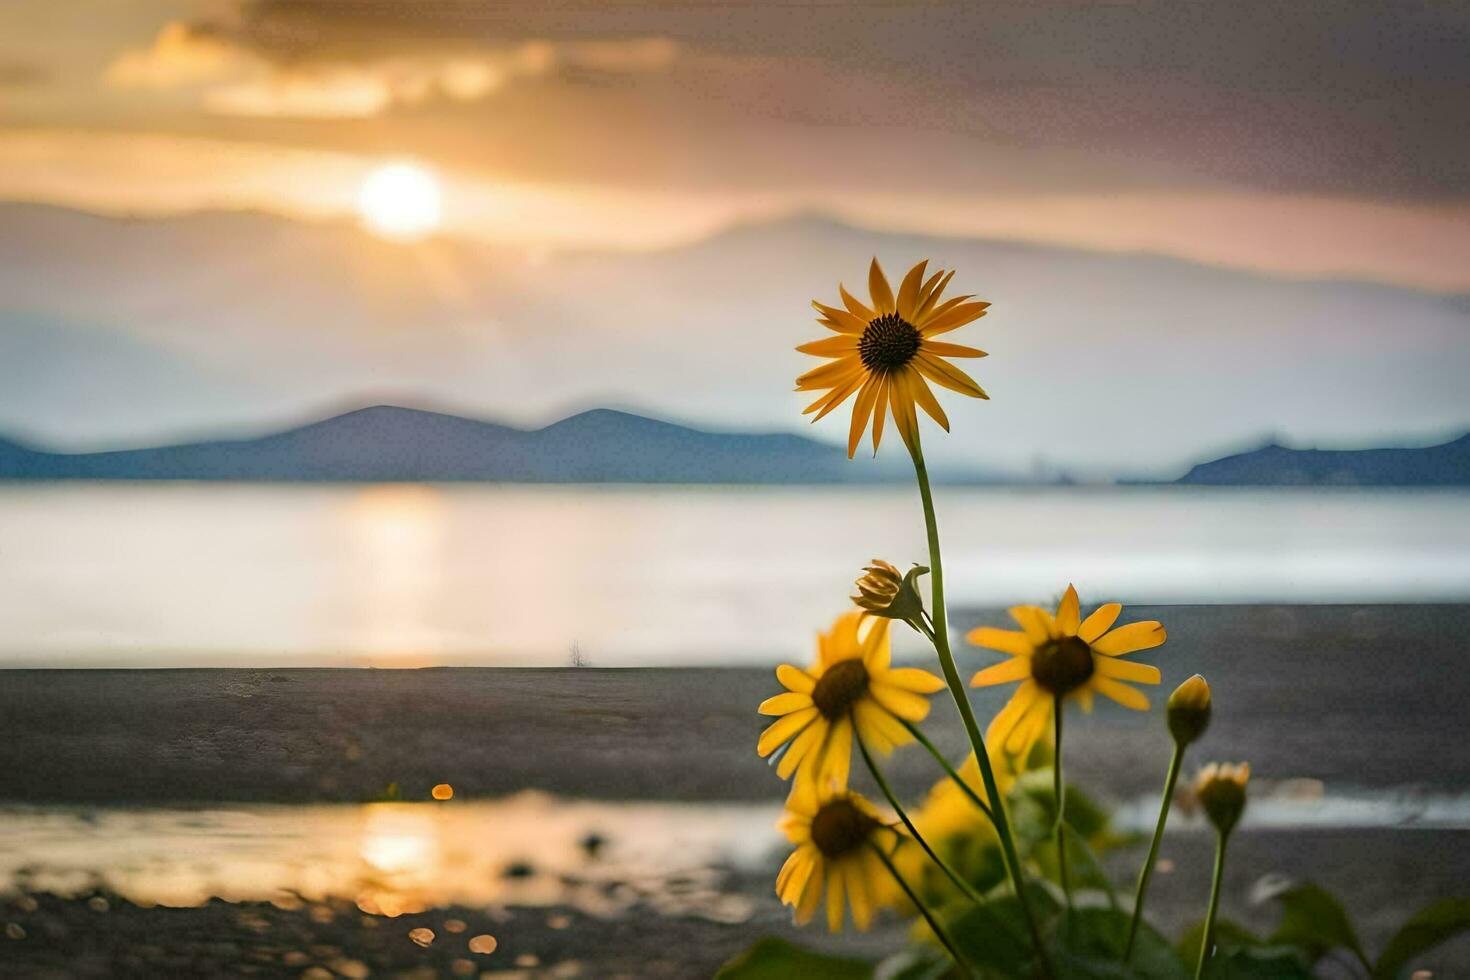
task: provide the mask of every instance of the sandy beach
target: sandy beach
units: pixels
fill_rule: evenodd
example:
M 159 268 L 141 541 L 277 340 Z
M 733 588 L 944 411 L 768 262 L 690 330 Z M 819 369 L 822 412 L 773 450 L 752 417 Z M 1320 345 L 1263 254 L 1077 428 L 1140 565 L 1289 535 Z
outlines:
M 563 669 L 10 671 L 0 677 L 0 828 L 20 814 L 187 811 L 222 806 L 361 804 L 384 798 L 392 784 L 404 800 L 426 800 L 434 783 L 452 783 L 458 800 L 494 800 L 533 789 L 573 800 L 775 806 L 785 788 L 752 750 L 762 724 L 753 707 L 775 689 L 768 667 L 654 669 Z M 333 900 L 276 905 L 215 902 L 183 911 L 141 907 L 106 890 L 107 914 L 95 911 L 97 883 L 63 899 L 23 885 L 2 914 L 25 934 L 1 947 L 0 974 L 57 976 L 156 975 L 164 967 L 204 976 L 233 964 L 243 974 L 297 976 L 310 967 L 354 960 L 377 975 L 474 975 L 455 971 L 498 969 L 529 976 L 701 976 L 759 934 L 795 935 L 769 889 L 777 851 L 751 864 L 712 862 L 701 890 L 741 902 L 738 918 L 626 904 L 614 917 L 587 916 L 570 900 L 437 907 L 388 919 Z M 1470 606 L 1139 607 L 1134 615 L 1165 619 L 1172 641 L 1154 656 L 1170 686 L 1197 670 L 1209 675 L 1217 693 L 1217 721 L 1192 758 L 1250 759 L 1264 793 L 1298 785 L 1320 794 L 1377 800 L 1423 795 L 1454 800 L 1470 781 L 1461 707 L 1470 696 L 1463 660 Z M 1241 831 L 1224 896 L 1228 916 L 1264 929 L 1275 913 L 1249 899 L 1264 875 L 1309 876 L 1344 897 L 1370 948 L 1382 943 L 1408 911 L 1462 889 L 1470 877 L 1470 829 L 1446 825 L 1334 826 L 1248 825 Z M 1157 720 L 1105 708 L 1070 727 L 1069 773 L 1082 788 L 1108 786 L 1122 804 L 1156 791 L 1168 750 Z M 1167 838 L 1152 912 L 1171 931 L 1197 918 L 1207 883 L 1207 835 L 1184 828 Z M 477 923 L 492 913 L 503 950 L 485 963 L 463 956 L 464 935 L 443 933 L 445 919 Z M 936 777 L 922 756 L 905 752 L 891 766 L 899 793 L 914 798 Z M 891 922 L 874 935 L 831 937 L 806 929 L 802 942 L 860 953 L 882 948 L 895 938 Z M 958 755 L 962 740 L 953 711 L 938 700 L 931 729 L 940 745 Z M 1117 881 L 1128 881 L 1139 858 L 1135 849 L 1114 857 Z M 440 937 L 425 948 L 404 938 L 420 921 Z M 1435 955 L 1443 976 L 1465 951 L 1462 944 Z M 985 717 L 999 706 L 1002 694 L 979 692 L 976 709 Z M 957 617 L 962 626 L 998 618 L 979 612 Z M 988 662 L 970 650 L 967 668 Z

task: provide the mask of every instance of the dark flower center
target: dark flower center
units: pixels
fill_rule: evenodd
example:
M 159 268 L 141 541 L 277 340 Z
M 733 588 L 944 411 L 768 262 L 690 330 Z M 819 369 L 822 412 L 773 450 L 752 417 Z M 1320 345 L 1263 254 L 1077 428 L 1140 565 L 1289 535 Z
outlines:
M 920 348 L 921 336 L 915 327 L 894 313 L 886 313 L 870 321 L 859 340 L 858 349 L 863 364 L 871 371 L 881 373 L 898 369 L 909 363 Z
M 1070 636 L 1048 643 L 1036 650 L 1032 658 L 1032 677 L 1039 685 L 1055 696 L 1063 696 L 1085 684 L 1094 673 L 1093 655 L 1090 646 L 1078 637 Z
M 825 718 L 832 720 L 845 716 L 853 705 L 867 690 L 869 682 L 868 672 L 860 659 L 848 659 L 837 662 L 823 674 L 812 693 L 813 702 Z
M 846 799 L 835 799 L 824 804 L 813 819 L 811 830 L 813 841 L 826 858 L 836 858 L 848 853 L 865 843 L 879 823 Z

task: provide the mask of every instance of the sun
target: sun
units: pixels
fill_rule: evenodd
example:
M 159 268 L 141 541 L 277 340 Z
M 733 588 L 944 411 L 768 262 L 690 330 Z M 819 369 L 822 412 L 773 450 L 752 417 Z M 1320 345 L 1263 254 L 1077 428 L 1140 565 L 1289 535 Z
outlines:
M 373 170 L 363 181 L 358 193 L 357 207 L 364 224 L 374 232 L 386 238 L 402 241 L 413 241 L 424 237 L 440 227 L 442 215 L 441 190 L 436 176 L 427 168 L 411 163 L 390 163 Z

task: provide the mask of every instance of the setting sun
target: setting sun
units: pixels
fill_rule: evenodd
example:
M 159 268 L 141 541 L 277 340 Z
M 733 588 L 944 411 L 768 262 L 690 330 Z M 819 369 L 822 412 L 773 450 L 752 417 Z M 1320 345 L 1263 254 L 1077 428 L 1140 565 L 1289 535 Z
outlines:
M 382 166 L 370 173 L 363 182 L 358 195 L 357 206 L 362 219 L 369 228 L 383 237 L 404 241 L 422 238 L 438 228 L 441 220 L 441 194 L 439 184 L 433 173 L 421 166 L 409 163 L 395 163 Z

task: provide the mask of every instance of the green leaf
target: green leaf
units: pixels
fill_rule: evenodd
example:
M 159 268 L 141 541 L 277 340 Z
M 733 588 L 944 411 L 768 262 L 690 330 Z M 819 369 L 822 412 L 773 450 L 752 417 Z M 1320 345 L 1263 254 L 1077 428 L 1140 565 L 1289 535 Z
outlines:
M 813 980 L 873 980 L 873 966 L 861 960 L 834 957 L 805 950 L 778 938 L 765 937 L 724 965 L 716 975 L 716 980 L 786 980 L 793 977 L 809 978 Z
M 952 961 L 947 954 L 936 948 L 925 946 L 906 949 L 886 958 L 878 964 L 872 980 L 946 980 L 957 975 Z
M 1386 946 L 1373 969 L 1374 980 L 1395 980 L 1414 958 L 1465 930 L 1470 929 L 1470 899 L 1452 898 L 1434 903 L 1412 916 Z
M 1014 894 L 997 893 L 980 904 L 971 903 L 956 909 L 956 915 L 946 922 L 946 926 L 961 955 L 973 966 L 1003 977 L 1029 976 L 1034 971 L 1035 955 L 1022 907 Z M 1027 891 L 1033 912 L 1044 922 L 1056 912 L 1057 904 L 1052 894 L 1038 883 L 1030 882 Z
M 1191 975 L 1168 941 L 1145 923 L 1141 924 L 1131 961 L 1125 968 L 1121 962 L 1132 915 L 1106 907 L 1077 907 L 1070 915 L 1064 914 L 1057 926 L 1055 945 L 1057 965 L 1066 976 L 1124 977 L 1151 980 L 1187 980 Z
M 1315 885 L 1305 884 L 1289 888 L 1275 896 L 1282 906 L 1282 918 L 1277 928 L 1268 939 L 1271 943 L 1298 946 L 1308 951 L 1313 961 L 1335 948 L 1347 948 L 1367 967 L 1371 966 L 1363 952 L 1347 913 L 1339 901 L 1325 890 Z
M 1312 980 L 1314 974 L 1301 962 L 1300 953 L 1291 947 L 1263 946 L 1264 947 L 1242 948 L 1217 952 L 1206 965 L 1202 975 L 1205 980 Z
M 1216 920 L 1215 931 L 1215 941 L 1218 952 L 1228 952 L 1238 948 L 1249 948 L 1263 945 L 1263 942 L 1246 928 L 1231 920 L 1222 918 Z M 1197 963 L 1204 930 L 1204 920 L 1202 919 L 1188 928 L 1181 937 L 1176 947 L 1181 960 L 1188 965 Z

